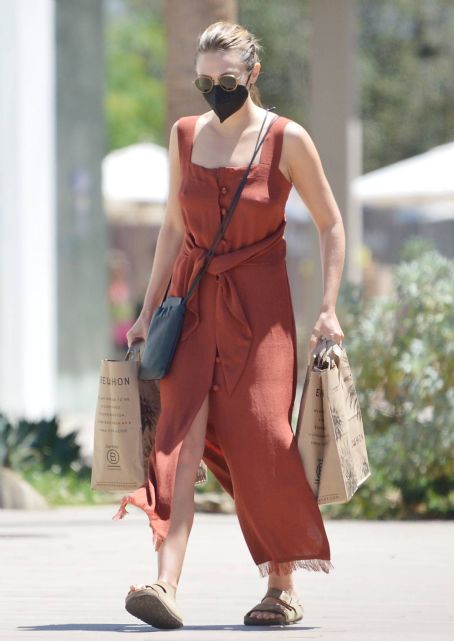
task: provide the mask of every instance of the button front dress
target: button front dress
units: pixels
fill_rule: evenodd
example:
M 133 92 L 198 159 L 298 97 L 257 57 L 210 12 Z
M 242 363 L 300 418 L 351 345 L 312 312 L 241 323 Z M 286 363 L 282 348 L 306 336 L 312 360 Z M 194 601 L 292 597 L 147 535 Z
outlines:
M 318 504 L 308 483 L 291 424 L 297 381 L 296 328 L 286 265 L 285 206 L 292 185 L 279 169 L 284 129 L 289 119 L 269 114 L 262 133 L 275 118 L 254 161 L 232 218 L 209 266 L 188 302 L 181 336 L 169 372 L 160 381 L 161 411 L 156 428 L 155 445 L 150 454 L 148 479 L 140 488 L 123 498 L 114 519 L 124 518 L 128 502 L 146 511 L 157 551 L 169 531 L 172 499 L 180 448 L 205 397 L 209 393 L 209 407 L 203 461 L 234 500 L 240 527 L 253 560 L 262 577 L 270 573 L 287 574 L 298 568 L 328 572 L 332 568 L 329 544 Z M 199 270 L 246 167 L 228 166 L 208 169 L 191 161 L 195 126 L 199 115 L 180 117 L 177 128 L 182 177 L 179 198 L 185 225 L 184 240 L 174 265 L 168 296 L 184 296 Z

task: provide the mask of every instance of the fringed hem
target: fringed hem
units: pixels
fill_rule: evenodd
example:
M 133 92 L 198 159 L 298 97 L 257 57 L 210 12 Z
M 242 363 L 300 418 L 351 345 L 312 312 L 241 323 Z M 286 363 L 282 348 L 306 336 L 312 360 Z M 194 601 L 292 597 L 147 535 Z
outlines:
M 126 509 L 126 505 L 129 503 L 134 503 L 133 499 L 129 496 L 123 496 L 121 502 L 120 506 L 118 510 L 114 515 L 111 520 L 119 520 L 124 518 L 129 513 Z
M 128 501 L 129 497 L 125 496 L 121 499 L 121 504 L 117 511 L 112 518 L 112 520 L 118 520 L 122 519 L 128 514 L 129 514 L 126 509 L 126 504 L 131 501 Z
M 297 559 L 299 560 L 283 561 L 285 562 L 268 561 L 257 565 L 260 573 L 261 577 L 265 577 L 271 573 L 275 573 L 279 575 L 285 574 L 283 575 L 289 574 L 300 568 L 312 571 L 322 571 L 329 574 L 330 569 L 335 569 L 330 560 L 316 559 Z
M 129 513 L 126 509 L 126 506 L 129 502 L 137 507 L 139 507 L 132 497 L 128 495 L 122 497 L 121 504 L 118 510 L 111 519 L 114 520 L 119 520 L 124 518 Z M 154 551 L 158 551 L 160 546 L 166 537 L 159 533 L 153 525 L 152 521 L 147 512 L 147 516 L 149 517 L 149 525 L 152 530 Z

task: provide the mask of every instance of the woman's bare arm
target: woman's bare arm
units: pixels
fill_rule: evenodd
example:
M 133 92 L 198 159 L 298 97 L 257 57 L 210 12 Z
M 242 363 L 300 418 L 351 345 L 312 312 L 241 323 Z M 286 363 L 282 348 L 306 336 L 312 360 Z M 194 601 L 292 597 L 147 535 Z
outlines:
M 170 278 L 175 261 L 180 249 L 185 231 L 183 219 L 178 197 L 181 180 L 181 175 L 177 131 L 177 121 L 171 128 L 169 144 L 169 189 L 164 220 L 159 231 L 154 259 L 141 313 L 142 317 L 146 320 L 150 320 L 153 313 L 161 301 Z
M 319 316 L 313 330 L 309 344 L 310 350 L 314 347 L 320 334 L 331 336 L 332 340 L 339 342 L 345 337 L 336 316 L 335 310 L 345 259 L 345 233 L 342 217 L 323 169 L 317 149 L 308 132 L 298 123 L 291 121 L 284 128 L 283 161 L 286 166 L 286 172 L 307 207 L 319 233 L 323 278 L 323 298 Z

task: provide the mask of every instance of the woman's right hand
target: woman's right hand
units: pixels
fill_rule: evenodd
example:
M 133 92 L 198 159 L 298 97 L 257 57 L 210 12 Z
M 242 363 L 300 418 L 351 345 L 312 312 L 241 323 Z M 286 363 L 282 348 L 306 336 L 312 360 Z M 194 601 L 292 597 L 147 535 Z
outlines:
M 149 328 L 151 322 L 151 318 L 142 314 L 140 314 L 133 326 L 130 328 L 126 334 L 128 345 L 128 349 L 133 343 L 141 341 L 145 341 L 147 337 Z

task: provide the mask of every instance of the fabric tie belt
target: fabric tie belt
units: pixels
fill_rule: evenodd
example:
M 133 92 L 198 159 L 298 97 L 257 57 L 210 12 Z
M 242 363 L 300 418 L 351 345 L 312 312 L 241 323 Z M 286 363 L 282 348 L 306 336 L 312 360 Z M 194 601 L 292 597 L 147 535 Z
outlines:
M 286 242 L 282 235 L 287 221 L 283 220 L 275 232 L 257 242 L 233 251 L 213 256 L 207 268 L 207 272 L 217 277 L 219 285 L 215 306 L 217 344 L 226 380 L 228 393 L 231 394 L 242 373 L 246 363 L 252 340 L 252 330 L 238 294 L 234 277 L 228 271 L 242 264 L 269 264 L 284 261 L 286 254 Z M 191 236 L 186 233 L 179 265 L 182 272 L 182 279 L 178 278 L 179 274 L 175 274 L 177 282 L 182 285 L 182 291 L 186 293 L 203 264 L 207 249 L 195 245 Z M 186 310 L 192 314 L 186 314 L 181 340 L 184 341 L 197 327 L 200 321 L 199 302 L 199 283 L 187 302 Z M 259 286 L 267 286 L 265 282 Z

